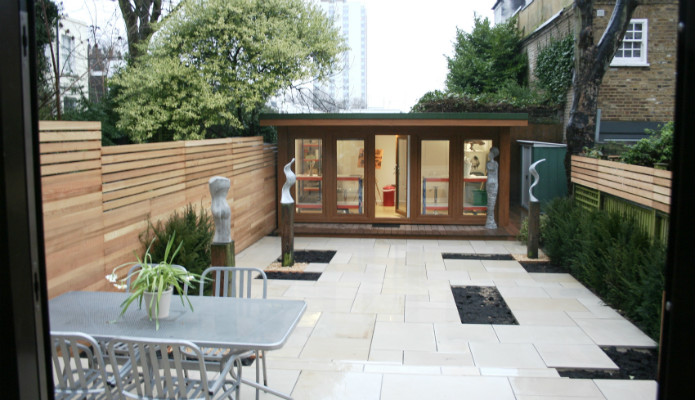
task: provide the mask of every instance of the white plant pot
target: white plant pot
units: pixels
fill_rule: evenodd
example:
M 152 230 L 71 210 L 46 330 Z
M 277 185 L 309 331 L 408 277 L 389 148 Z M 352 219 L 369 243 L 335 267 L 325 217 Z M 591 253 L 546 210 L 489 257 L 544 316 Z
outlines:
M 173 287 L 170 287 L 169 289 L 163 292 L 159 301 L 158 314 L 155 314 L 155 310 L 157 310 L 156 303 L 157 292 L 144 292 L 143 297 L 143 301 L 147 310 L 148 316 L 151 318 L 159 319 L 168 317 L 170 309 L 171 301 L 173 293 Z M 152 300 L 154 296 L 154 302 Z

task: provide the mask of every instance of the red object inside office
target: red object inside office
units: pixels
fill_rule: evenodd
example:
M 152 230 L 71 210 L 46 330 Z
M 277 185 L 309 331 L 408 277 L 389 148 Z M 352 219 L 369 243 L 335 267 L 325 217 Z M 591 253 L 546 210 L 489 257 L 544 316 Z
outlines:
M 383 206 L 394 206 L 395 186 L 386 186 L 384 187 L 383 188 Z

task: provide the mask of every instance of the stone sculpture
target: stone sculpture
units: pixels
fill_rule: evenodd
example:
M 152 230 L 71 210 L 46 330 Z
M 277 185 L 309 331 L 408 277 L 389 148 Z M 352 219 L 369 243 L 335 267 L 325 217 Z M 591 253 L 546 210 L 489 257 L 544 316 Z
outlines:
M 296 176 L 291 169 L 291 165 L 294 163 L 295 159 L 293 158 L 289 163 L 285 165 L 284 170 L 286 177 L 286 181 L 282 187 L 281 198 L 281 204 L 290 204 L 295 203 L 291 195 L 290 189 L 294 184 L 296 180 Z
M 209 179 L 209 188 L 211 195 L 211 209 L 215 226 L 215 231 L 213 239 L 213 243 L 231 243 L 231 211 L 226 199 L 228 191 L 230 187 L 230 180 L 224 177 L 216 176 Z
M 529 190 L 529 198 L 531 202 L 538 202 L 538 200 L 533 194 L 532 189 L 538 184 L 539 180 L 539 175 L 535 168 L 539 164 L 547 160 L 545 159 L 541 159 L 529 166 L 529 172 L 534 178 L 534 182 L 530 185 Z
M 486 184 L 487 198 L 487 215 L 485 227 L 488 229 L 496 229 L 497 225 L 494 218 L 494 212 L 498 191 L 498 171 L 499 167 L 498 162 L 494 160 L 499 154 L 499 150 L 495 147 L 491 147 L 488 157 L 488 161 L 486 165 L 487 169 L 487 180 Z

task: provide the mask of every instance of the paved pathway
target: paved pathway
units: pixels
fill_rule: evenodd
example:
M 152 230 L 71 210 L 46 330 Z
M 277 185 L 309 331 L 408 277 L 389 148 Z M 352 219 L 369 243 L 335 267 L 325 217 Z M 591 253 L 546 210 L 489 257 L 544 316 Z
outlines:
M 656 398 L 656 381 L 567 379 L 559 377 L 556 368 L 617 368 L 598 346 L 656 347 L 654 342 L 567 274 L 528 273 L 515 261 L 443 260 L 441 253 L 524 254 L 527 248 L 519 242 L 450 240 L 413 240 L 314 238 L 295 238 L 295 249 L 338 250 L 330 264 L 309 264 L 307 271 L 323 272 L 319 281 L 269 280 L 269 298 L 305 299 L 308 305 L 307 312 L 283 349 L 268 353 L 269 380 L 272 387 L 292 394 L 296 400 L 348 399 L 363 400 L 456 399 L 477 400 L 652 400 Z M 450 285 L 479 285 L 496 286 L 521 325 L 465 325 L 460 323 Z M 237 265 L 265 268 L 280 255 L 280 238 L 266 237 L 236 256 Z M 244 390 L 242 399 L 253 399 L 253 391 Z M 246 368 L 244 373 L 252 377 L 254 368 Z

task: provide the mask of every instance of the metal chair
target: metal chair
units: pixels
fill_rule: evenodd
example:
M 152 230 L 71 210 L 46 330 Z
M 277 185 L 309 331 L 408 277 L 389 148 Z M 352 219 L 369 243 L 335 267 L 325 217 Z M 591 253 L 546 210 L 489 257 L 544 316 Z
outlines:
M 51 348 L 54 378 L 54 391 L 56 399 L 70 399 L 74 398 L 89 399 L 113 399 L 112 387 L 108 385 L 108 376 L 105 363 L 99 345 L 93 337 L 79 332 L 51 332 Z
M 262 282 L 262 298 L 267 298 L 267 277 L 264 271 L 258 268 L 246 267 L 228 267 L 212 266 L 203 271 L 201 275 L 201 282 L 205 282 L 206 278 L 212 281 L 212 296 L 221 297 L 252 298 L 252 285 L 255 275 L 261 276 Z M 266 356 L 265 351 L 248 351 L 236 355 L 240 360 L 254 355 L 256 359 L 256 385 L 248 381 L 243 382 L 256 387 L 256 398 L 259 399 L 259 364 L 262 363 L 263 375 L 263 386 L 267 386 L 267 379 Z M 230 354 L 229 350 L 216 348 L 204 348 L 201 349 L 205 357 L 206 361 L 213 363 L 219 363 L 225 360 Z M 199 295 L 204 295 L 205 287 L 201 284 L 199 290 Z
M 236 357 L 231 357 L 226 360 L 219 374 L 212 378 L 208 375 L 203 354 L 198 346 L 190 341 L 120 337 L 110 341 L 107 346 L 109 359 L 116 369 L 124 347 L 128 358 L 129 367 L 126 373 L 115 374 L 116 386 L 120 395 L 125 398 L 144 399 L 207 399 L 227 397 L 233 400 L 232 393 L 236 391 L 240 380 L 241 366 L 237 367 L 236 377 L 233 368 L 236 364 Z M 199 377 L 191 377 L 191 372 L 199 373 Z M 233 379 L 226 379 L 228 372 Z

